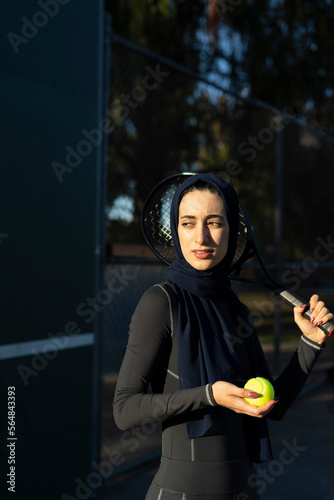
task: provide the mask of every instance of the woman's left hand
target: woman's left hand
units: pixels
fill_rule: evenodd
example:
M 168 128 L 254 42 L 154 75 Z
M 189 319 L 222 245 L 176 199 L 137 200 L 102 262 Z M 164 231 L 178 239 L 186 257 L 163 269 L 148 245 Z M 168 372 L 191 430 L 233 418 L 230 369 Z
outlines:
M 294 308 L 294 318 L 296 323 L 299 327 L 303 334 L 312 340 L 320 344 L 321 344 L 325 341 L 327 337 L 325 333 L 318 327 L 319 324 L 323 324 L 328 321 L 333 319 L 333 314 L 329 312 L 325 305 L 324 301 L 319 301 L 319 295 L 312 295 L 309 304 L 310 309 L 311 313 L 311 318 L 310 320 L 304 317 L 302 314 L 305 309 L 306 305 L 300 306 Z

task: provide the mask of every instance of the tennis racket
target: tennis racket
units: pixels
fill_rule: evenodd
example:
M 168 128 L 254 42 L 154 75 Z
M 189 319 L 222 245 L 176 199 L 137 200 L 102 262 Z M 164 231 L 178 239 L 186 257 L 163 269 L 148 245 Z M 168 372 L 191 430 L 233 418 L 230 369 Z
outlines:
M 193 173 L 182 173 L 170 176 L 158 184 L 147 197 L 143 208 L 141 221 L 142 231 L 147 244 L 156 256 L 163 262 L 169 265 L 176 256 L 173 244 L 170 226 L 170 210 L 174 194 L 182 182 Z M 292 307 L 300 306 L 305 303 L 295 292 L 287 288 L 273 277 L 266 265 L 260 253 L 250 223 L 244 210 L 239 203 L 239 224 L 237 248 L 229 272 L 230 280 L 236 280 L 266 287 L 272 291 Z M 244 263 L 255 257 L 264 275 L 264 279 L 250 279 L 239 276 Z M 334 320 L 319 326 L 329 338 L 334 335 Z M 311 314 L 310 309 L 306 309 L 302 314 L 310 320 Z

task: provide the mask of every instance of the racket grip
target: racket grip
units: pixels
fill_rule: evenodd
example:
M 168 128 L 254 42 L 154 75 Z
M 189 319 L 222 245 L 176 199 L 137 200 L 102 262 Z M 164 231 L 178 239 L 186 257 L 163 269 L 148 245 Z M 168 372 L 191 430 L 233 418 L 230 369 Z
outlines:
M 288 290 L 282 290 L 279 295 L 282 299 L 292 307 L 297 307 L 305 304 L 305 300 L 302 300 L 299 296 L 292 292 Z M 324 324 L 317 326 L 329 337 L 334 336 L 334 321 L 329 321 Z M 303 314 L 303 315 L 309 319 L 311 318 L 311 313 L 308 307 Z

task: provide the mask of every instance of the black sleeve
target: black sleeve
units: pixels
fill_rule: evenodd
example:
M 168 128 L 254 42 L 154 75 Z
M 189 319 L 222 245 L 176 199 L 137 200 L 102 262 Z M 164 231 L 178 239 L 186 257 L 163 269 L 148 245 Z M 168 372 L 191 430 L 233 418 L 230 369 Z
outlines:
M 288 365 L 273 383 L 275 391 L 275 396 L 279 397 L 279 402 L 268 415 L 268 418 L 275 420 L 281 420 L 290 406 L 299 394 L 305 383 L 311 371 L 319 356 L 325 347 L 325 343 L 321 345 L 307 338 L 306 336 L 302 335 L 297 349 L 293 355 Z
M 115 422 L 120 429 L 125 430 L 149 423 L 163 421 L 172 416 L 187 412 L 205 408 L 213 404 L 212 399 L 211 386 L 206 386 L 183 390 L 179 390 L 169 393 L 154 393 L 154 380 L 161 368 L 161 361 L 165 358 L 166 350 L 170 349 L 172 323 L 171 318 L 172 310 L 168 295 L 164 289 L 157 285 L 145 292 L 134 313 L 130 325 L 128 343 L 117 381 L 113 406 Z M 153 393 L 148 393 L 150 383 L 153 388 Z

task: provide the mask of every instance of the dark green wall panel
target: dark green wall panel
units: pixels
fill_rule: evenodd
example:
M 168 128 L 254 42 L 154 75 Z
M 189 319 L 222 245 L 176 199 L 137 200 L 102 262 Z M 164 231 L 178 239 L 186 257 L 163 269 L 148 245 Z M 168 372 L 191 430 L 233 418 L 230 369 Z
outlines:
M 16 387 L 17 470 L 15 499 L 54 500 L 66 493 L 75 497 L 76 478 L 86 479 L 91 471 L 93 461 L 98 460 L 97 451 L 97 324 L 84 322 L 75 309 L 88 297 L 94 297 L 99 287 L 100 266 L 98 229 L 101 225 L 100 174 L 103 163 L 101 140 L 88 139 L 83 132 L 97 129 L 103 116 L 103 2 L 99 0 L 80 2 L 76 0 L 3 0 L 0 7 L 1 52 L 0 65 L 0 297 L 1 304 L 0 325 L 0 468 L 2 475 L 0 498 L 7 498 L 9 494 L 4 479 L 9 469 L 7 441 L 7 387 Z M 47 353 L 48 336 L 63 332 L 70 321 L 79 325 L 75 333 L 91 332 L 88 343 L 76 344 L 76 338 L 62 337 L 67 349 Z M 78 165 L 59 179 L 52 166 L 56 162 L 66 165 L 66 156 L 69 149 L 83 151 L 82 158 L 76 157 Z M 40 353 L 48 361 L 46 366 L 36 370 L 26 385 L 18 369 L 22 364 L 30 369 Z M 13 47 L 13 36 L 26 36 L 25 42 Z M 25 354 L 16 355 L 21 348 Z M 40 352 L 34 352 L 38 344 Z
M 101 117 L 100 101 L 101 35 L 100 2 L 90 1 L 83 3 L 72 0 L 63 5 L 56 2 L 23 2 L 17 1 L 2 3 L 1 20 L 4 48 L 0 63 L 2 95 L 1 100 L 1 192 L 0 233 L 9 235 L 0 243 L 1 271 L 1 300 L 3 304 L 1 319 L 2 343 L 25 341 L 34 338 L 44 338 L 49 331 L 61 331 L 68 321 L 80 320 L 75 309 L 86 297 L 94 294 L 96 266 L 96 238 L 97 172 L 101 150 L 100 143 L 94 144 L 82 132 L 98 128 Z M 15 52 L 8 38 L 9 32 L 21 36 L 27 21 L 43 23 L 41 4 L 60 8 L 57 13 L 25 44 L 20 44 Z M 78 150 L 86 155 L 75 156 L 77 165 L 71 173 L 65 172 L 60 183 L 51 164 L 57 162 L 66 165 L 67 151 Z M 82 330 L 91 331 L 93 326 L 82 324 Z
M 9 444 L 14 443 L 13 455 L 15 471 L 16 495 L 11 495 L 17 499 L 33 498 L 37 500 L 47 500 L 60 499 L 63 492 L 75 496 L 76 480 L 77 476 L 83 480 L 89 475 L 92 462 L 91 436 L 92 414 L 91 398 L 92 386 L 92 347 L 86 347 L 81 349 L 61 351 L 39 371 L 33 370 L 32 357 L 26 357 L 1 361 L 0 366 L 0 469 L 3 476 L 0 487 L 0 498 L 11 498 L 4 480 L 9 471 L 10 465 L 7 460 L 11 458 Z M 6 416 L 8 411 L 7 404 L 8 387 L 15 387 L 15 440 L 10 440 Z M 26 368 L 24 381 L 18 370 L 18 366 Z M 28 368 L 36 373 L 30 376 L 28 370 Z

